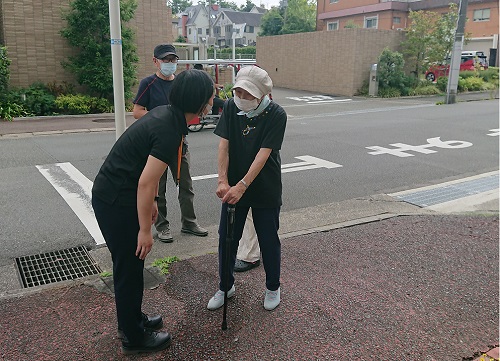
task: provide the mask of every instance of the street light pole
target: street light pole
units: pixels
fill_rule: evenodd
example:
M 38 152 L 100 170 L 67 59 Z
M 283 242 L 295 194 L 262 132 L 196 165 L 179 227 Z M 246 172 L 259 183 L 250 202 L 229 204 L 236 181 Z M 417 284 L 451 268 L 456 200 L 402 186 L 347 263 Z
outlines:
M 111 47 L 112 59 L 113 82 L 114 96 L 114 110 L 115 118 L 116 140 L 124 133 L 126 127 L 125 116 L 125 100 L 124 89 L 123 70 L 122 47 L 121 31 L 120 8 L 119 0 L 108 0 L 109 10 Z
M 459 13 L 453 48 L 452 51 L 448 77 L 446 100 L 445 103 L 448 104 L 452 104 L 456 103 L 456 98 L 458 86 L 459 73 L 460 69 L 461 59 L 461 54 L 463 45 L 465 30 L 466 14 L 467 12 L 468 0 L 461 0 L 460 2 Z

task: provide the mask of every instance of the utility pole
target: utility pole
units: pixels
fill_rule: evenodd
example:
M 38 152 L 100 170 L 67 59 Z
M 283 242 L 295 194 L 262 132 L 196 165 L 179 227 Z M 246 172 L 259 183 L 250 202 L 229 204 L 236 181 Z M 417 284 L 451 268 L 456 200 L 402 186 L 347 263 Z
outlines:
M 119 0 L 108 0 L 109 10 L 111 47 L 112 57 L 113 84 L 114 94 L 114 110 L 115 118 L 116 140 L 125 132 L 126 125 L 125 118 L 125 100 L 124 89 L 123 70 L 122 47 L 121 31 L 120 8 L 120 4 Z
M 461 60 L 461 54 L 463 46 L 465 30 L 466 14 L 467 12 L 468 0 L 460 0 L 459 14 L 457 24 L 454 43 L 452 51 L 448 78 L 446 100 L 446 104 L 452 104 L 456 103 L 456 98 L 458 86 L 458 82 Z

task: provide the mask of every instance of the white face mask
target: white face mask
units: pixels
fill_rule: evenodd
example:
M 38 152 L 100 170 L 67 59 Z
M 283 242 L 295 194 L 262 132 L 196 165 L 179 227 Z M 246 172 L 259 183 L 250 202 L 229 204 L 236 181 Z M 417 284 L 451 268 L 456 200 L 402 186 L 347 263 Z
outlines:
M 243 99 L 239 98 L 235 93 L 234 97 L 234 101 L 237 108 L 244 112 L 249 112 L 257 108 L 259 105 L 258 99 L 250 100 Z
M 168 77 L 173 74 L 174 74 L 177 68 L 177 64 L 175 63 L 169 63 L 171 62 L 165 63 L 161 62 L 160 65 L 160 71 L 164 76 Z

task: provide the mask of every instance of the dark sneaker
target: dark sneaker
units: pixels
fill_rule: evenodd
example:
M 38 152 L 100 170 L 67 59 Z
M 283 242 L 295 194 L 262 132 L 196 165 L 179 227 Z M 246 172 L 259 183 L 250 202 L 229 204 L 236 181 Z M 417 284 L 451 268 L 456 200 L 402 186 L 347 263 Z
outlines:
M 144 335 L 144 339 L 142 343 L 138 345 L 132 345 L 127 342 L 122 342 L 122 349 L 123 353 L 128 355 L 133 354 L 151 352 L 155 352 L 163 350 L 170 346 L 171 342 L 171 337 L 169 333 L 162 331 L 154 331 L 145 329 Z
M 163 321 L 161 315 L 149 316 L 144 313 L 142 313 L 143 322 L 143 326 L 145 329 L 154 330 L 158 330 L 162 328 L 163 326 Z M 128 342 L 127 338 L 123 332 L 119 327 L 117 333 L 117 338 L 123 340 L 124 342 Z
M 260 264 L 260 260 L 258 260 L 254 262 L 249 262 L 237 259 L 235 263 L 234 271 L 237 272 L 244 272 L 252 269 L 259 266 Z
M 189 227 L 183 227 L 181 230 L 181 232 L 195 235 L 195 236 L 199 236 L 203 237 L 208 235 L 208 231 L 205 229 L 196 224 L 195 225 L 188 228 Z

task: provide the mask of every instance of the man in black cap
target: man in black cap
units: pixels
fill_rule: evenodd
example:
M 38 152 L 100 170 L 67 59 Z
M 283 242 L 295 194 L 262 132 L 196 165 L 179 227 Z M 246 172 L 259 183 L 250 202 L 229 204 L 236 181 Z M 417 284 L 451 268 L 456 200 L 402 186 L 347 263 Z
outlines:
M 156 73 L 141 80 L 137 94 L 133 102 L 134 103 L 133 114 L 136 119 L 138 119 L 157 106 L 169 104 L 168 96 L 174 79 L 177 68 L 177 62 L 179 58 L 173 45 L 169 44 L 160 44 L 155 47 L 154 51 L 153 62 L 157 69 Z M 181 210 L 182 232 L 192 234 L 198 236 L 208 236 L 208 231 L 198 225 L 193 205 L 194 194 L 190 172 L 190 156 L 187 144 L 187 140 L 185 140 L 182 154 L 180 167 L 174 164 L 170 165 L 170 169 L 173 177 L 178 187 L 178 198 Z M 169 221 L 167 219 L 167 202 L 166 204 L 167 174 L 167 169 L 160 179 L 159 185 L 158 216 L 155 226 L 158 233 L 158 239 L 163 242 L 168 243 L 174 242 L 170 229 Z

